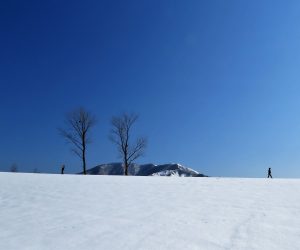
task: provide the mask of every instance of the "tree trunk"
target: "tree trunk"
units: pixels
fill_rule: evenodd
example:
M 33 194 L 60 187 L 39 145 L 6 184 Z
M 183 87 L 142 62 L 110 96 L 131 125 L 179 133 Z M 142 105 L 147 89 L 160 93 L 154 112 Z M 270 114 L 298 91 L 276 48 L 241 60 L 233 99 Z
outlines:
M 82 156 L 83 164 L 83 172 L 85 176 L 86 174 L 86 164 L 85 153 L 85 149 L 83 152 L 83 158 Z
M 83 172 L 85 176 L 86 174 L 86 160 L 85 156 L 86 146 L 86 142 L 85 131 L 82 136 L 82 152 L 83 168 Z
M 125 167 L 124 171 L 124 175 L 127 176 L 128 176 L 128 166 L 129 168 L 128 164 L 127 159 L 125 159 L 124 164 L 124 169 Z

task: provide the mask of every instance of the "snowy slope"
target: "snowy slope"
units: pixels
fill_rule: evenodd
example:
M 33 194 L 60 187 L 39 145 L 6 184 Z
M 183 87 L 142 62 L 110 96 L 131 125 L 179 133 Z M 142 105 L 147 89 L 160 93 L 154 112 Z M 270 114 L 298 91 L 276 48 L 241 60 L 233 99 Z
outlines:
M 167 249 L 176 250 L 202 249 L 207 250 L 241 250 L 245 249 L 270 250 L 297 250 L 300 246 L 300 180 L 268 179 L 174 178 L 103 176 L 58 175 L 0 173 L 0 249 L 7 250 L 110 250 L 149 250 Z
M 129 168 L 129 174 L 137 176 L 149 176 L 153 175 L 158 176 L 171 176 L 194 177 L 203 177 L 206 176 L 192 169 L 183 166 L 179 164 L 166 164 L 160 165 L 148 164 L 140 165 L 136 164 L 132 164 Z M 99 165 L 91 169 L 87 170 L 87 174 L 92 175 L 124 175 L 124 170 L 121 163 L 111 163 L 109 164 L 105 164 Z

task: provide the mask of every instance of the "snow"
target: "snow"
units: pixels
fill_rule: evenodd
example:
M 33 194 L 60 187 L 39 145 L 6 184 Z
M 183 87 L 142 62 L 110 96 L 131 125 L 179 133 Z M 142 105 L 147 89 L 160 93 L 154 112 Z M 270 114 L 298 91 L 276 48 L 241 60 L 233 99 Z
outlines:
M 292 250 L 299 249 L 300 243 L 300 180 L 286 179 L 241 179 L 219 178 L 179 178 L 157 177 L 92 176 L 70 175 L 53 175 L 10 173 L 0 173 L 0 250 L 66 250 L 103 250 L 167 249 L 178 250 L 195 249 L 214 250 L 227 249 Z

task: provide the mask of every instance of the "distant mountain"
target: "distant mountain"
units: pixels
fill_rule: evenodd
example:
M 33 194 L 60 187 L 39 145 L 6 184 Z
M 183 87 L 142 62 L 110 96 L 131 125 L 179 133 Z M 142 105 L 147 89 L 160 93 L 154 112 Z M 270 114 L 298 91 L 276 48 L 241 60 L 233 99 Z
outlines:
M 191 177 L 206 177 L 206 176 L 190 168 L 185 167 L 179 164 L 165 164 L 161 165 L 147 164 L 140 165 L 136 164 L 132 164 L 129 168 L 129 175 L 136 176 L 168 176 Z M 122 163 L 111 163 L 109 164 L 103 164 L 87 170 L 87 175 L 123 175 L 124 171 Z

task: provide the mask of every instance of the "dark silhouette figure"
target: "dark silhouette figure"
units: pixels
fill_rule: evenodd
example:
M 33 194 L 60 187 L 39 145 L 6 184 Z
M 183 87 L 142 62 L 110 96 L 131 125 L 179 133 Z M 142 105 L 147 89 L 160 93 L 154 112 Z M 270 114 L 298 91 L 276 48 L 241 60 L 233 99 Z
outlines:
M 61 172 L 61 174 L 64 174 L 65 165 L 62 165 Z
M 269 168 L 268 171 L 268 178 L 272 178 L 271 168 Z

